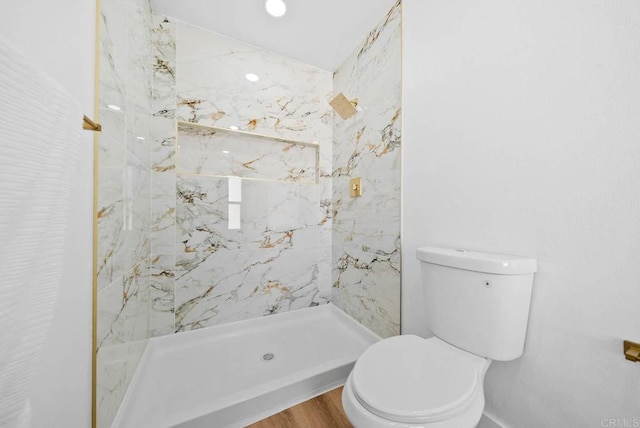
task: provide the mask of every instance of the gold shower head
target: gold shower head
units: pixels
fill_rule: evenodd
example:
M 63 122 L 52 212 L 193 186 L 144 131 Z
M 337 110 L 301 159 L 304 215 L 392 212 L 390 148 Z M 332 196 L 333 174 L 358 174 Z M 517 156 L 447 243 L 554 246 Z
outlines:
M 347 119 L 354 115 L 357 111 L 358 99 L 349 100 L 341 93 L 340 93 L 332 99 L 329 103 L 334 110 L 338 113 L 343 120 Z

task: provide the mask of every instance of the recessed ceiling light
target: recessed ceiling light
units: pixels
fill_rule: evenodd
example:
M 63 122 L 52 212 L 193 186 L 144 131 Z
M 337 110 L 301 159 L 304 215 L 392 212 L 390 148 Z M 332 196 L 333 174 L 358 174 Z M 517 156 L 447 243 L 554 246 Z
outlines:
M 145 140 L 145 138 L 141 136 L 136 137 L 137 140 Z
M 239 129 L 238 126 L 232 125 L 228 127 L 230 128 L 229 129 L 236 131 Z
M 108 104 L 110 105 L 107 105 L 108 108 L 115 111 L 120 111 L 121 109 L 122 108 L 116 105 Z
M 283 0 L 266 0 L 265 5 L 267 12 L 271 15 L 275 17 L 279 17 L 283 16 L 286 12 L 286 5 Z
M 251 82 L 256 82 L 259 80 L 259 76 L 253 73 L 247 73 L 246 75 L 245 73 L 245 78 Z
M 222 153 L 227 154 L 229 154 L 231 152 L 227 150 L 223 150 Z

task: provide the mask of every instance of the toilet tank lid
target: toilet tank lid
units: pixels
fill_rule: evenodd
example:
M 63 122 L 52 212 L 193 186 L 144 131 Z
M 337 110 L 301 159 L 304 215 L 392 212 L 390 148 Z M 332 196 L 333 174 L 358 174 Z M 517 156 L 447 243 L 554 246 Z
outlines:
M 532 258 L 510 255 L 486 253 L 467 250 L 435 247 L 422 247 L 417 249 L 416 255 L 419 260 L 433 264 L 473 271 L 495 274 L 512 275 L 528 274 L 537 272 L 537 261 Z

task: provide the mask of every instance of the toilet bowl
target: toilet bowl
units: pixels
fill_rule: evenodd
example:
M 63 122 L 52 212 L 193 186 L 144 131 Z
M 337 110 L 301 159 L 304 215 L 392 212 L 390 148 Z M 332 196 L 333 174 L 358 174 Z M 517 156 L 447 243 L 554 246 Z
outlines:
M 402 335 L 383 340 L 372 346 L 359 358 L 344 387 L 342 398 L 345 413 L 356 428 L 410 427 L 441 428 L 474 428 L 481 417 L 484 406 L 483 380 L 491 361 L 459 349 L 435 337 L 427 339 L 412 335 Z
M 410 427 L 437 428 L 475 428 L 482 415 L 484 404 L 483 384 L 486 371 L 493 360 L 506 362 L 521 357 L 524 348 L 533 280 L 537 267 L 537 260 L 525 257 L 434 247 L 421 247 L 415 252 L 420 264 L 424 313 L 427 327 L 435 337 L 426 339 L 413 335 L 403 335 L 384 339 L 367 349 L 358 359 L 344 387 L 342 398 L 345 414 L 356 428 Z

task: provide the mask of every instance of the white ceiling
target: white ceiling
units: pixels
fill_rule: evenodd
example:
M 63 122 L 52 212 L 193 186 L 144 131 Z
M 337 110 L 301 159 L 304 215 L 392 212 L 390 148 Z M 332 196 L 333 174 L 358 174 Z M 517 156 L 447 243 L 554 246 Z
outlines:
M 368 33 L 386 14 L 397 0 L 285 0 L 288 12 L 282 17 L 276 19 L 267 13 L 264 6 L 266 0 L 151 0 L 153 11 L 175 18 L 241 41 L 255 45 L 333 72 L 364 39 Z

